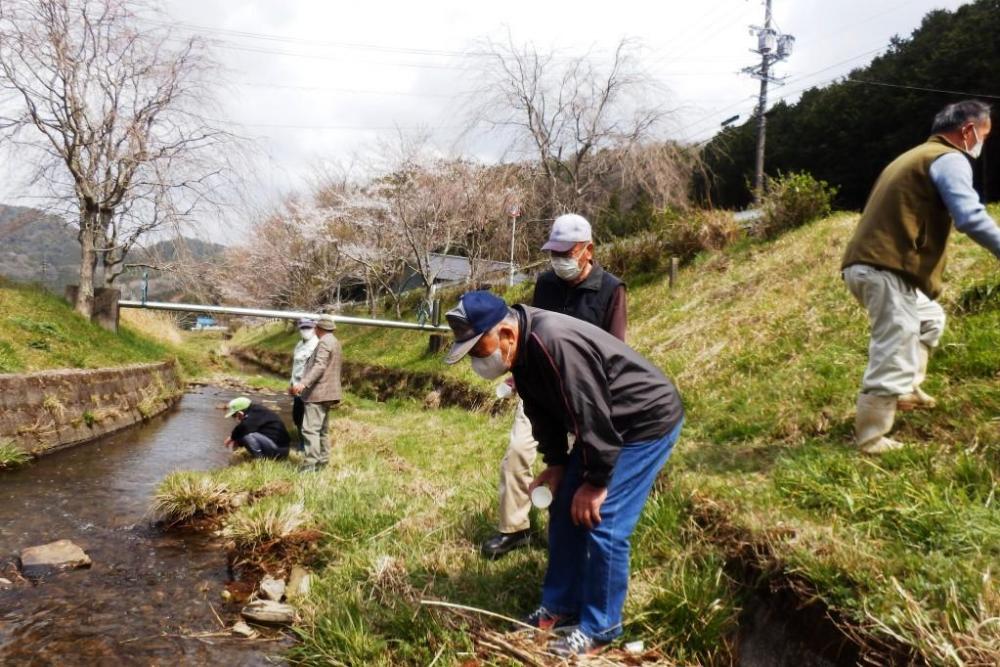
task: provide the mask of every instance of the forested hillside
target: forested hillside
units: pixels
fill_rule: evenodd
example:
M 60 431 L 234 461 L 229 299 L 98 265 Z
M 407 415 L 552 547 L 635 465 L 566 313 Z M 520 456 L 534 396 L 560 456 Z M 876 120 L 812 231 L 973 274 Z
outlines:
M 802 169 L 838 187 L 840 207 L 860 209 L 877 174 L 894 156 L 927 138 L 934 114 L 948 103 L 975 96 L 988 102 L 1000 100 L 997 73 L 1000 68 L 1000 0 L 978 0 L 953 11 L 940 10 L 929 13 L 910 37 L 897 37 L 888 50 L 865 67 L 853 71 L 843 80 L 825 87 L 806 90 L 796 104 L 778 103 L 768 112 L 766 170 L 769 175 Z M 704 154 L 713 177 L 708 191 L 714 204 L 729 207 L 744 206 L 750 199 L 747 183 L 753 179 L 756 121 L 753 117 L 741 126 L 725 129 L 708 144 Z M 1000 141 L 987 141 L 983 158 L 976 163 L 978 186 L 990 202 L 1000 197 L 996 176 L 988 177 L 1000 162 Z

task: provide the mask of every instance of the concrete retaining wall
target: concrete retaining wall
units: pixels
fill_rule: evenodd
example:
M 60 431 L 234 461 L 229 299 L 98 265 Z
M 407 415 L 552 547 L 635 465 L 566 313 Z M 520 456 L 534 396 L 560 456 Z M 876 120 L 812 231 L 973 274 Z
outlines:
M 174 361 L 107 369 L 87 370 L 61 370 L 24 374 L 0 374 L 0 441 L 10 441 L 27 452 L 37 455 L 97 438 L 145 420 L 169 408 L 184 392 Z

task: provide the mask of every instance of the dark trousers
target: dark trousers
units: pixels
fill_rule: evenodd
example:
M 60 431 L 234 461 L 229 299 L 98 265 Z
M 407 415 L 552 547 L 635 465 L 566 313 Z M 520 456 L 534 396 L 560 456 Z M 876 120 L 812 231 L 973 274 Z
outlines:
M 298 432 L 299 437 L 297 449 L 301 451 L 304 449 L 305 441 L 302 431 L 305 409 L 305 403 L 299 396 L 295 396 L 293 400 L 293 411 L 292 409 L 293 422 Z
M 258 432 L 246 434 L 238 443 L 247 449 L 254 458 L 280 459 L 288 456 L 288 448 L 281 448 L 268 437 Z

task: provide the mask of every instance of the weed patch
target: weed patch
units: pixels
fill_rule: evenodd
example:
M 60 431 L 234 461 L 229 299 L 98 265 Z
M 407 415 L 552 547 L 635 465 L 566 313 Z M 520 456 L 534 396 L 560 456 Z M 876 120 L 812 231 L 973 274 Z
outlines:
M 30 455 L 10 442 L 0 442 L 0 471 L 12 469 L 27 464 L 31 459 Z

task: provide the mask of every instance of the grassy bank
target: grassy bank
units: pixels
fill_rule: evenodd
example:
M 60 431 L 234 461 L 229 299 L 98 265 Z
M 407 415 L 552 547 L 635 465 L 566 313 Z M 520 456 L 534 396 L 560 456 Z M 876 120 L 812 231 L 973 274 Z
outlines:
M 857 217 L 838 214 L 766 244 L 745 243 L 701 257 L 685 269 L 674 292 L 661 280 L 631 290 L 629 342 L 675 377 L 689 410 L 686 431 L 647 508 L 634 541 L 634 565 L 625 636 L 641 638 L 670 659 L 685 663 L 727 664 L 735 652 L 734 638 L 748 589 L 733 567 L 734 559 L 827 604 L 856 634 L 873 661 L 886 644 L 910 653 L 908 659 L 938 664 L 993 665 L 1000 654 L 1000 600 L 994 571 L 1000 560 L 1000 513 L 996 499 L 1000 476 L 1000 278 L 995 259 L 960 235 L 954 244 L 943 304 L 951 319 L 941 347 L 932 359 L 926 389 L 940 401 L 936 412 L 900 415 L 896 437 L 915 446 L 877 459 L 860 457 L 850 443 L 854 398 L 866 360 L 867 322 L 838 277 L 839 258 Z M 494 564 L 481 561 L 475 545 L 490 532 L 495 510 L 495 469 L 505 445 L 509 419 L 449 410 L 427 412 L 412 403 L 375 404 L 352 399 L 333 430 L 343 450 L 335 466 L 315 480 L 292 480 L 290 489 L 233 514 L 228 521 L 269 508 L 302 506 L 306 524 L 322 532 L 316 564 L 320 581 L 309 603 L 298 657 L 309 663 L 425 664 L 441 650 L 441 664 L 460 664 L 472 648 L 490 653 L 476 638 L 476 621 L 422 608 L 419 597 L 435 597 L 513 615 L 533 604 L 545 558 L 541 550 L 523 552 Z M 438 359 L 422 352 L 426 338 L 343 328 L 338 332 L 348 355 L 378 364 L 438 370 Z M 292 341 L 269 332 L 257 341 L 284 347 Z
M 339 325 L 335 333 L 342 345 L 345 358 L 359 363 L 396 368 L 416 372 L 431 372 L 472 382 L 480 382 L 466 363 L 450 367 L 441 363 L 441 355 L 428 352 L 428 335 L 422 332 L 349 325 Z M 258 327 L 241 329 L 234 337 L 232 343 L 236 347 L 260 347 L 267 350 L 290 352 L 299 338 L 291 323 L 277 322 Z M 519 302 L 530 298 L 532 288 L 530 284 L 522 284 L 507 290 L 501 294 L 510 302 Z M 441 304 L 444 309 L 451 308 L 462 290 L 452 290 L 445 293 Z M 417 322 L 416 317 L 407 311 L 402 319 Z M 379 317 L 395 320 L 395 313 L 382 313 Z M 367 313 L 358 312 L 358 316 L 368 317 Z
M 328 469 L 316 475 L 295 475 L 291 464 L 264 462 L 242 464 L 211 474 L 177 473 L 162 483 L 160 510 L 180 516 L 223 508 L 222 534 L 234 541 L 243 555 L 256 551 L 266 568 L 281 572 L 288 564 L 268 558 L 276 543 L 305 531 L 319 531 L 318 549 L 307 556 L 319 578 L 302 610 L 305 620 L 293 658 L 309 664 L 427 665 L 441 652 L 439 664 L 459 664 L 467 652 L 500 659 L 475 641 L 478 633 L 505 625 L 491 618 L 422 606 L 421 599 L 450 601 L 516 617 L 533 609 L 545 560 L 542 542 L 494 563 L 478 556 L 478 545 L 494 528 L 496 463 L 502 455 L 510 418 L 450 409 L 427 411 L 416 401 L 377 403 L 350 397 L 336 413 L 332 428 L 338 447 Z M 641 556 L 630 602 L 630 633 L 644 637 L 648 646 L 682 656 L 721 657 L 728 649 L 718 635 L 736 611 L 721 595 L 727 588 L 720 559 L 689 545 L 682 529 L 685 501 L 664 486 L 638 530 L 635 543 Z M 269 487 L 273 492 L 250 504 L 231 510 L 233 496 Z
M 148 311 L 123 310 L 118 333 L 111 333 L 80 316 L 62 299 L 36 286 L 12 283 L 0 278 L 0 373 L 30 372 L 62 368 L 101 368 L 160 361 L 171 358 L 177 359 L 188 377 L 199 377 L 224 368 L 226 363 L 215 354 L 220 343 L 217 335 L 181 332 L 169 314 Z

